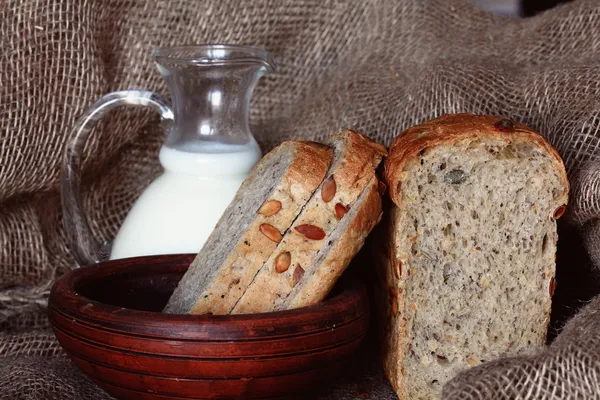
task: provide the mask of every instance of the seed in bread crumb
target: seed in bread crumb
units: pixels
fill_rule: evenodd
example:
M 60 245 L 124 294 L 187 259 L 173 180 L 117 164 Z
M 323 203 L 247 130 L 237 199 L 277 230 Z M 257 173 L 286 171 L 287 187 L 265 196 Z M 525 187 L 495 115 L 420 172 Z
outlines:
M 299 264 L 294 271 L 293 276 L 293 286 L 296 286 L 302 278 L 305 272 L 305 271 Z
M 469 359 L 467 362 L 469 365 L 474 366 L 478 364 L 478 362 L 477 361 L 473 359 Z
M 336 193 L 336 183 L 333 175 L 332 175 L 323 182 L 321 193 L 322 199 L 325 203 L 327 203 L 333 199 Z
M 287 251 L 281 253 L 276 257 L 275 262 L 275 271 L 278 273 L 282 273 L 288 270 L 289 267 L 291 263 L 291 253 Z
M 561 205 L 554 211 L 553 216 L 554 219 L 558 219 L 564 214 L 566 210 L 566 206 L 565 205 Z
M 549 289 L 549 293 L 551 297 L 554 295 L 557 284 L 556 280 L 553 276 L 550 282 Z
M 459 184 L 463 183 L 467 180 L 468 174 L 464 171 L 460 169 L 456 169 L 451 171 L 444 176 L 444 180 L 446 183 L 453 184 Z
M 395 265 L 394 272 L 397 279 L 400 279 L 402 274 L 403 263 L 401 259 L 397 259 L 397 261 Z
M 281 242 L 282 238 L 282 234 L 276 228 L 269 224 L 264 223 L 259 226 L 259 230 L 269 239 L 274 242 L 278 243 Z
M 263 204 L 258 211 L 258 213 L 266 217 L 268 217 L 272 216 L 276 214 L 280 211 L 282 207 L 282 203 L 280 201 L 276 200 L 269 200 L 263 203 Z
M 393 298 L 391 300 L 391 310 L 394 317 L 396 317 L 398 314 L 398 304 L 397 299 Z

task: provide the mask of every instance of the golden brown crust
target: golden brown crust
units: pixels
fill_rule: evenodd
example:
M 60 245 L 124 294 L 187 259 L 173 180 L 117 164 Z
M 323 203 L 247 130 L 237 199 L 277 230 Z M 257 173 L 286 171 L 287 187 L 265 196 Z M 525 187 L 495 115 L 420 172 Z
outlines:
M 397 184 L 402 181 L 402 175 L 407 163 L 416 158 L 422 150 L 444 143 L 451 144 L 468 138 L 500 138 L 510 140 L 514 142 L 533 142 L 539 145 L 555 158 L 561 172 L 563 182 L 566 189 L 564 195 L 566 199 L 569 188 L 566 172 L 562 159 L 556 150 L 538 133 L 523 124 L 499 117 L 463 113 L 459 114 L 447 114 L 419 125 L 414 126 L 406 130 L 391 143 L 389 150 L 389 155 L 384 163 L 385 173 L 385 180 L 388 185 L 390 196 L 396 205 L 400 205 L 400 192 Z M 504 120 L 509 122 L 503 124 Z
M 344 190 L 355 188 L 364 188 L 373 175 L 373 171 L 377 168 L 383 157 L 388 155 L 387 149 L 381 144 L 358 132 L 347 129 L 343 131 L 335 133 L 328 139 L 328 143 L 332 145 L 337 141 L 344 140 L 347 142 L 347 146 L 346 153 L 342 162 L 338 169 L 344 172 L 335 176 L 336 183 Z
M 323 174 L 323 168 L 328 169 L 334 153 L 330 147 L 320 143 L 305 141 L 289 141 L 290 144 L 296 146 L 297 151 L 300 156 L 296 157 L 289 167 L 285 179 L 296 184 L 300 184 L 307 190 L 313 190 L 321 183 Z
M 385 282 L 386 286 L 396 288 L 397 297 L 389 299 L 389 314 L 386 316 L 392 320 L 388 327 L 389 331 L 384 332 L 385 338 L 387 345 L 384 349 L 383 360 L 385 374 L 398 396 L 399 400 L 406 400 L 407 398 L 404 382 L 403 364 L 406 353 L 407 339 L 406 316 L 404 295 L 401 289 L 397 288 L 400 280 L 403 276 L 396 276 L 394 272 L 399 261 L 396 256 L 396 235 L 398 231 L 397 225 L 400 221 L 396 216 L 398 209 L 394 205 L 388 213 L 386 220 L 388 246 L 386 246 L 387 253 L 387 268 L 385 276 Z M 391 310 L 393 301 L 397 304 L 398 313 L 394 316 Z M 405 273 L 403 270 L 400 274 Z
M 381 197 L 378 190 L 378 179 L 373 176 L 366 189 L 365 193 L 367 197 L 361 205 L 359 211 L 354 216 L 352 221 L 330 251 L 328 257 L 318 266 L 303 277 L 301 285 L 295 287 L 286 300 L 278 309 L 294 309 L 310 305 L 323 300 L 329 293 L 348 265 L 364 244 L 366 238 L 375 226 L 381 219 L 382 211 Z

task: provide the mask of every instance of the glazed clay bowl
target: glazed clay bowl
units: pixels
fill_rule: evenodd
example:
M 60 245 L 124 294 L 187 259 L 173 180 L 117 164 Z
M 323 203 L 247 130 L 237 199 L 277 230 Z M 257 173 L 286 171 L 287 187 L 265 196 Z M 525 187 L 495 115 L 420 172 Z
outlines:
M 190 254 L 142 257 L 111 261 L 69 272 L 58 280 L 52 288 L 49 301 L 49 317 L 56 337 L 75 364 L 90 378 L 111 395 L 119 399 L 229 399 L 287 398 L 317 387 L 333 379 L 364 338 L 369 320 L 366 288 L 354 280 L 341 280 L 327 300 L 313 306 L 288 311 L 248 315 L 218 316 L 171 315 L 159 313 L 194 257 Z

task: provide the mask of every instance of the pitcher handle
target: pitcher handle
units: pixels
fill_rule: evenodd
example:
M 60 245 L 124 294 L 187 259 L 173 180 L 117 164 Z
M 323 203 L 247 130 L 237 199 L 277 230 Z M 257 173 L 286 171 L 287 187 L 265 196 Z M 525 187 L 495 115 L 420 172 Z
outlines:
M 63 217 L 63 223 L 68 239 L 69 246 L 78 266 L 94 264 L 106 260 L 110 257 L 111 242 L 102 242 L 94 237 L 90 228 L 80 196 L 81 168 L 81 158 L 88 138 L 93 128 L 102 117 L 109 111 L 120 106 L 130 105 L 139 106 L 149 106 L 157 110 L 160 114 L 162 124 L 173 122 L 173 113 L 166 103 L 157 95 L 153 92 L 140 90 L 125 90 L 110 93 L 102 97 L 80 118 L 71 132 L 61 172 L 61 197 Z

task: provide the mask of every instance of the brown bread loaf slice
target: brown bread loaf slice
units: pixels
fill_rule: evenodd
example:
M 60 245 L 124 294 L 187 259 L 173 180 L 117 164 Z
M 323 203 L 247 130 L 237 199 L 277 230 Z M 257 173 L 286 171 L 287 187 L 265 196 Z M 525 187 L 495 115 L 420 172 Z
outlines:
M 339 278 L 363 245 L 367 237 L 382 217 L 382 207 L 379 180 L 374 176 L 365 189 L 329 235 L 327 239 L 328 244 L 318 251 L 313 262 L 302 275 L 292 275 L 292 282 L 294 286 L 287 298 L 274 309 L 278 310 L 293 309 L 310 305 L 325 299 Z M 293 279 L 297 277 L 297 282 Z
M 334 148 L 334 160 L 323 182 L 313 195 L 281 242 L 262 268 L 232 311 L 233 314 L 242 314 L 273 311 L 282 308 L 293 289 L 305 278 L 311 282 L 301 296 L 294 296 L 295 300 L 288 304 L 307 304 L 319 302 L 347 265 L 341 262 L 330 268 L 329 277 L 324 281 L 322 290 L 314 291 L 320 272 L 316 274 L 315 269 L 320 267 L 314 263 L 325 250 L 323 249 L 337 245 L 334 241 L 334 232 L 341 222 L 343 229 L 358 224 L 364 229 L 354 239 L 361 245 L 373 222 L 379 218 L 380 210 L 380 199 L 374 200 L 367 194 L 352 215 L 342 216 L 348 209 L 352 210 L 361 195 L 375 181 L 375 170 L 383 157 L 387 152 L 384 146 L 357 132 L 346 130 L 332 135 L 328 139 L 327 144 Z M 350 236 L 343 236 L 340 230 L 335 236 L 344 238 L 345 243 L 351 242 Z M 355 218 L 369 218 L 368 223 L 354 221 Z M 340 254 L 340 261 L 347 258 L 349 253 Z M 327 253 L 331 257 L 335 257 L 335 253 Z
M 388 265 L 385 277 L 388 297 L 385 370 L 400 399 L 434 399 L 440 397 L 442 386 L 459 371 L 495 358 L 531 352 L 544 345 L 555 284 L 556 220 L 563 212 L 568 199 L 569 186 L 563 162 L 555 150 L 538 134 L 521 124 L 495 117 L 461 114 L 445 116 L 409 129 L 394 141 L 384 165 L 391 198 L 395 205 L 388 215 L 390 223 Z
M 323 180 L 332 160 L 333 150 L 327 146 L 311 142 L 287 141 L 264 156 L 247 177 L 204 245 L 179 283 L 164 310 L 165 313 L 178 314 L 188 313 L 195 314 L 227 314 L 238 300 L 261 267 L 275 249 L 283 234 L 291 225 L 313 193 Z

